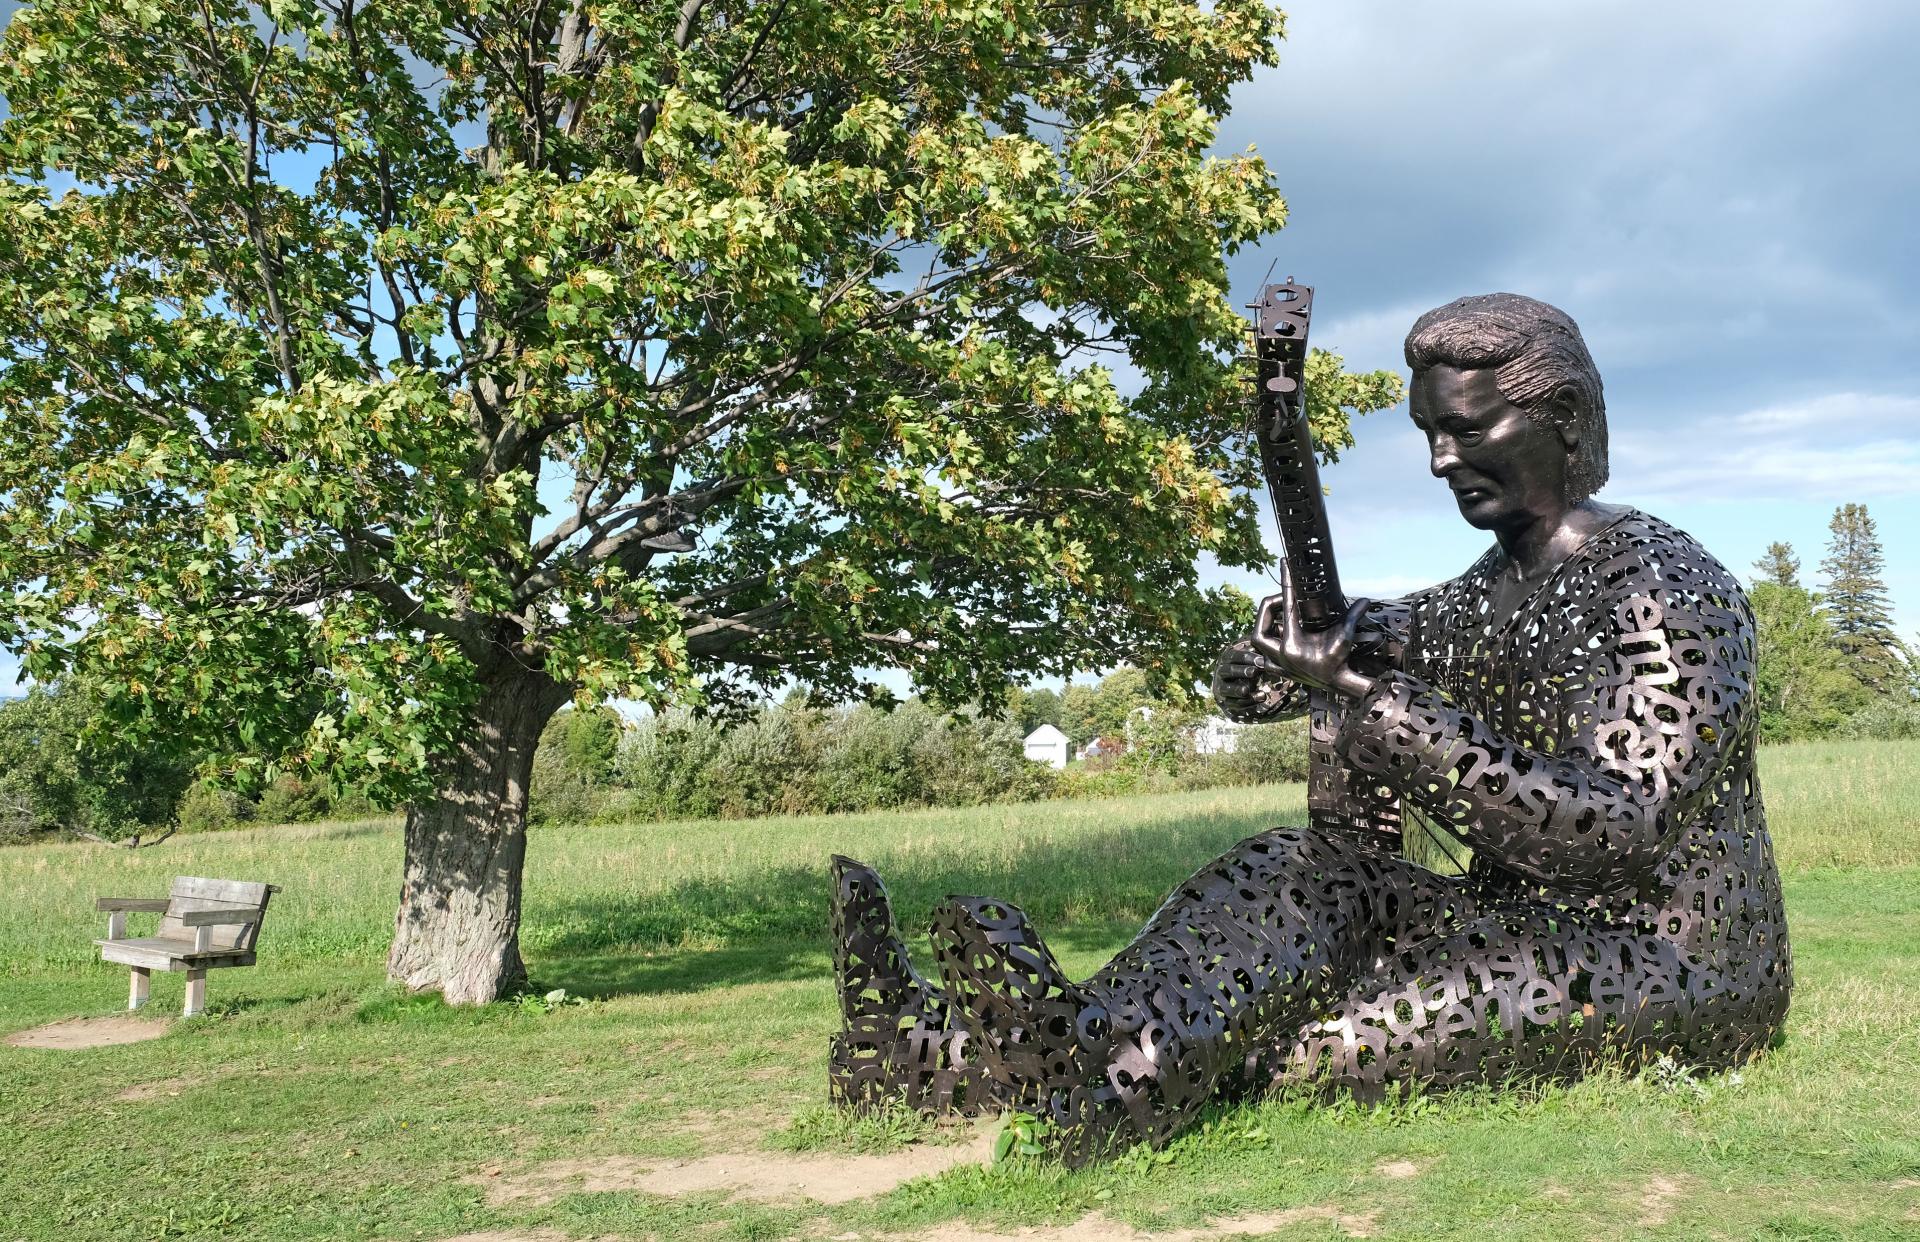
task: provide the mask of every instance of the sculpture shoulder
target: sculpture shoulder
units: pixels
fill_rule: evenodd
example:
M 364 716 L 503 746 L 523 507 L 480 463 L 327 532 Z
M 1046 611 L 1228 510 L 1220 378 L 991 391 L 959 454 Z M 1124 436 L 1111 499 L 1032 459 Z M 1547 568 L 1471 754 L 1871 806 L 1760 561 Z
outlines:
M 1670 599 L 1693 598 L 1711 606 L 1751 614 L 1743 583 L 1690 534 L 1655 516 L 1636 509 L 1631 509 L 1595 536 L 1578 557 L 1580 569 L 1607 582 L 1607 596 L 1656 595 Z

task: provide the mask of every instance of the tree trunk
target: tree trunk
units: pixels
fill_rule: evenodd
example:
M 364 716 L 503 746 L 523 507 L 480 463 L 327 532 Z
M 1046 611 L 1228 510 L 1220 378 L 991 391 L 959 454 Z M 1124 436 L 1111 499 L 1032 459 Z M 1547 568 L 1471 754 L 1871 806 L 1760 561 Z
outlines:
M 449 1004 L 487 1004 L 526 981 L 518 943 L 529 784 L 534 753 L 543 727 L 567 697 L 565 690 L 543 675 L 518 672 L 487 687 L 475 709 L 473 734 L 447 759 L 434 797 L 408 805 L 403 885 L 389 961 L 389 977 L 415 991 L 438 990 Z

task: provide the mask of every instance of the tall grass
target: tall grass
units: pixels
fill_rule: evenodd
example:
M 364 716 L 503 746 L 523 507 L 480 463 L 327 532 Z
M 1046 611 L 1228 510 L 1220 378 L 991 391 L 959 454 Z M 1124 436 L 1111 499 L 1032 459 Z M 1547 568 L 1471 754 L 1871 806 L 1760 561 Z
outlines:
M 829 855 L 849 852 L 883 869 L 904 919 L 920 920 L 945 893 L 1016 892 L 1033 914 L 1054 921 L 1139 921 L 1152 911 L 1170 882 L 1246 835 L 1305 815 L 1302 786 L 1277 785 L 1132 798 L 822 816 L 535 828 L 529 847 L 523 944 L 531 957 L 621 948 L 720 947 L 754 940 L 793 937 L 824 941 Z M 263 960 L 376 962 L 384 956 L 398 893 L 402 844 L 396 820 L 265 828 L 177 837 L 157 848 L 134 851 L 86 844 L 43 845 L 0 850 L 0 891 L 12 896 L 0 915 L 0 971 L 16 974 L 79 966 L 93 960 L 93 897 L 161 895 L 176 873 L 260 879 L 280 885 L 262 939 Z
M 1852 867 L 1894 867 L 1920 864 L 1920 740 L 1879 741 L 1854 740 L 1807 742 L 1762 748 L 1760 766 L 1769 822 L 1783 868 Z
M 625 949 L 717 948 L 774 940 L 824 944 L 827 858 L 840 851 L 876 865 L 887 878 L 904 923 L 921 923 L 934 902 L 951 892 L 993 893 L 1016 901 L 1047 926 L 1134 924 L 1150 914 L 1171 884 L 1234 842 L 1269 825 L 1303 820 L 1303 786 L 1273 785 L 1130 798 L 843 815 L 534 829 L 529 851 L 523 943 L 538 972 L 540 958 Z M 262 944 L 266 961 L 377 963 L 384 955 L 398 892 L 401 846 L 396 820 L 368 820 L 175 837 L 160 847 L 133 851 L 81 843 L 0 849 L 0 972 L 13 975 L 86 966 L 95 959 L 93 897 L 160 895 L 176 873 L 262 879 L 280 885 Z M 1811 743 L 1766 749 L 1761 762 L 1770 821 L 1783 869 L 1920 866 L 1920 741 Z

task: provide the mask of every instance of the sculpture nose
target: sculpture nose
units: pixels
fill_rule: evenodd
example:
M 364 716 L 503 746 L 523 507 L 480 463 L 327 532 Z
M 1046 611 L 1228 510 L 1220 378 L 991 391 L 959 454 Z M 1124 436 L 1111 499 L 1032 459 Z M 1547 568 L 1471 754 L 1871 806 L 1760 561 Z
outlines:
M 1437 437 L 1430 443 L 1430 471 L 1435 477 L 1444 478 L 1460 466 L 1460 460 L 1450 441 Z

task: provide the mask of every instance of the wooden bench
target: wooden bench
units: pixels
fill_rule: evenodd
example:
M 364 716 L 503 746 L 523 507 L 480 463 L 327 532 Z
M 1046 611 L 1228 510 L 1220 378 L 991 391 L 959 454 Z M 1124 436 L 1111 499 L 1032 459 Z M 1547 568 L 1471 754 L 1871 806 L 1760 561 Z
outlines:
M 99 898 L 95 909 L 109 913 L 107 937 L 94 942 L 101 950 L 103 960 L 131 966 L 129 1009 L 141 1007 L 149 999 L 152 970 L 187 972 L 184 1016 L 191 1017 L 204 1012 L 207 970 L 255 965 L 254 946 L 269 898 L 278 888 L 270 884 L 177 876 L 167 899 Z M 126 938 L 126 918 L 131 911 L 162 914 L 155 936 L 141 938 Z

